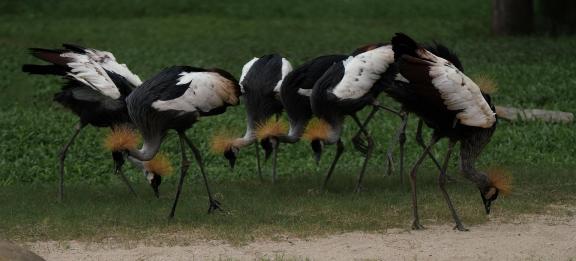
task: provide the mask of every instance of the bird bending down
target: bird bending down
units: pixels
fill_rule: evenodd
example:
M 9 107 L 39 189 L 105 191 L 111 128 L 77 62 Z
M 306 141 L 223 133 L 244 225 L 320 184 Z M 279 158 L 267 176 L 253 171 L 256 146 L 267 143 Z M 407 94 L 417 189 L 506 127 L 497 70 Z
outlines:
M 82 129 L 89 124 L 95 127 L 108 127 L 112 129 L 130 127 L 131 122 L 127 109 L 125 99 L 132 91 L 136 87 L 142 83 L 139 77 L 131 72 L 125 64 L 118 63 L 112 53 L 70 44 L 63 44 L 64 49 L 53 49 L 31 48 L 30 51 L 33 56 L 41 60 L 51 63 L 50 65 L 38 65 L 24 64 L 21 71 L 33 74 L 62 76 L 66 81 L 60 92 L 54 94 L 54 100 L 70 110 L 81 119 L 75 127 L 75 132 L 67 143 L 63 146 L 59 158 L 60 165 L 59 170 L 60 177 L 59 184 L 59 200 L 62 201 L 64 196 L 64 168 L 65 160 L 68 150 Z M 128 187 L 135 196 L 135 192 L 121 170 L 124 163 L 124 157 L 121 151 L 112 150 L 112 155 L 115 165 L 115 172 Z M 142 162 L 136 160 L 135 164 L 143 169 L 146 176 L 152 175 L 147 179 L 157 195 L 158 188 L 161 178 L 159 174 L 147 170 Z
M 289 119 L 290 128 L 288 134 L 278 137 L 279 141 L 285 143 L 294 143 L 298 142 L 304 133 L 306 128 L 313 115 L 312 109 L 310 103 L 310 97 L 314 85 L 333 64 L 344 60 L 349 57 L 345 55 L 325 55 L 313 59 L 300 66 L 286 76 L 282 83 L 280 90 L 280 99 Z
M 279 99 L 280 87 L 285 77 L 292 69 L 290 62 L 286 59 L 277 54 L 269 54 L 258 58 L 254 58 L 243 66 L 240 84 L 242 95 L 246 110 L 247 129 L 243 137 L 239 138 L 231 138 L 220 136 L 216 136 L 213 142 L 213 149 L 219 153 L 223 153 L 230 163 L 231 168 L 233 168 L 240 148 L 255 143 L 257 160 L 258 174 L 262 181 L 260 160 L 258 146 L 255 142 L 258 140 L 265 151 L 265 158 L 268 159 L 273 153 L 273 168 L 272 181 L 275 182 L 276 178 L 276 170 L 277 152 L 279 144 L 277 136 L 285 134 L 284 128 L 282 124 L 278 119 L 283 109 L 282 104 Z
M 210 190 L 205 172 L 201 153 L 186 136 L 185 131 L 193 126 L 201 117 L 221 114 L 225 112 L 227 107 L 238 104 L 240 93 L 240 87 L 234 77 L 226 71 L 219 69 L 205 69 L 186 66 L 175 66 L 166 69 L 144 83 L 130 94 L 126 100 L 130 117 L 142 135 L 143 139 L 143 147 L 139 150 L 129 147 L 123 148 L 133 157 L 143 162 L 152 159 L 156 154 L 168 131 L 175 130 L 179 135 L 181 154 L 181 172 L 175 199 L 169 217 L 173 218 L 189 164 L 186 154 L 186 146 L 191 150 L 199 167 L 207 190 L 209 201 L 209 213 L 216 209 L 220 209 L 220 203 L 214 199 Z
M 387 94 L 402 104 L 403 108 L 410 112 L 415 114 L 429 127 L 433 129 L 433 135 L 429 144 L 413 166 L 410 175 L 413 209 L 413 229 L 422 229 L 419 219 L 417 206 L 416 177 L 418 168 L 432 147 L 440 139 L 445 137 L 449 139 L 449 145 L 439 178 L 439 186 L 456 224 L 456 229 L 465 230 L 445 188 L 446 178 L 446 171 L 453 148 L 456 143 L 460 141 L 460 170 L 463 176 L 475 183 L 480 191 L 486 212 L 490 213 L 491 202 L 495 200 L 499 194 L 509 192 L 509 187 L 506 178 L 496 174 L 489 174 L 476 170 L 475 162 L 484 148 L 489 142 L 495 130 L 497 121 L 494 106 L 491 101 L 491 97 L 465 75 L 451 62 L 435 55 L 429 51 L 421 47 L 413 40 L 404 34 L 399 33 L 391 40 L 400 73 L 410 84 L 396 84 L 385 90 Z
M 326 175 L 323 187 L 325 187 L 343 151 L 343 144 L 341 140 L 341 134 L 345 116 L 350 115 L 359 127 L 368 141 L 365 153 L 365 158 L 362 169 L 359 173 L 355 191 L 360 192 L 363 177 L 373 149 L 373 140 L 355 113 L 367 106 L 375 103 L 378 95 L 382 92 L 385 86 L 392 84 L 396 71 L 394 64 L 394 54 L 391 45 L 375 45 L 366 48 L 343 61 L 333 64 L 314 85 L 310 99 L 313 113 L 320 120 L 310 126 L 305 135 L 310 142 L 317 158 L 320 158 L 324 146 L 336 143 L 337 149 L 335 157 Z M 377 108 L 373 107 L 370 118 Z

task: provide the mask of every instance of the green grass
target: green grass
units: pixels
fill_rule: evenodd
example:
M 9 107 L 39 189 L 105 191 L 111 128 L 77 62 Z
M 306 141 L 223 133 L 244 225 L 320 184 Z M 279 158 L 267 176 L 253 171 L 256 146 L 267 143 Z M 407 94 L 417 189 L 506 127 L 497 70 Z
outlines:
M 138 199 L 131 196 L 126 188 L 115 181 L 108 185 L 95 185 L 91 186 L 80 184 L 69 186 L 68 195 L 64 203 L 58 203 L 53 199 L 57 192 L 53 186 L 40 186 L 20 185 L 3 189 L 0 193 L 0 205 L 4 207 L 0 215 L 0 235 L 16 240 L 76 239 L 97 241 L 105 238 L 126 239 L 150 239 L 161 242 L 175 236 L 191 235 L 198 238 L 223 239 L 233 243 L 241 243 L 260 238 L 280 239 L 284 236 L 308 237 L 350 231 L 384 231 L 390 228 L 400 228 L 409 229 L 411 221 L 411 203 L 408 183 L 401 184 L 397 176 L 386 176 L 375 173 L 368 179 L 366 191 L 359 195 L 352 192 L 353 180 L 340 171 L 327 192 L 321 193 L 318 188 L 322 177 L 319 173 L 304 173 L 299 177 L 282 181 L 275 186 L 254 181 L 231 181 L 213 182 L 213 188 L 226 211 L 207 215 L 208 200 L 197 172 L 187 180 L 182 198 L 174 220 L 168 221 L 167 216 L 171 206 L 174 185 L 165 186 L 160 199 L 155 199 L 142 181 L 136 186 L 140 195 Z M 506 219 L 524 213 L 546 213 L 548 204 L 569 204 L 576 198 L 575 183 L 566 183 L 574 174 L 568 171 L 555 171 L 553 175 L 545 176 L 531 170 L 517 170 L 518 175 L 525 178 L 516 180 L 515 191 L 511 196 L 498 199 L 493 208 L 493 217 Z M 435 175 L 421 172 L 419 194 L 422 223 L 426 226 L 451 222 L 450 214 L 437 188 Z M 464 180 L 460 179 L 448 186 L 465 224 L 470 225 L 487 221 L 478 191 Z M 555 214 L 573 214 L 564 210 Z
M 194 194 L 188 190 L 174 223 L 165 220 L 177 175 L 167 178 L 163 186 L 164 198 L 157 201 L 151 199 L 142 187 L 142 200 L 129 199 L 112 174 L 112 161 L 99 142 L 107 131 L 86 127 L 68 154 L 66 183 L 70 191 L 64 204 L 55 203 L 58 150 L 71 134 L 76 118 L 50 100 L 59 87 L 60 80 L 47 77 L 32 77 L 19 72 L 23 63 L 38 62 L 27 54 L 26 47 L 57 47 L 65 41 L 111 51 L 144 79 L 170 65 L 185 64 L 204 67 L 221 67 L 239 76 L 242 65 L 253 57 L 273 52 L 282 53 L 296 66 L 315 56 L 332 53 L 347 53 L 366 43 L 388 41 L 394 32 L 403 31 L 422 41 L 439 41 L 453 48 L 459 54 L 468 75 L 489 74 L 499 82 L 499 91 L 493 98 L 498 105 L 559 110 L 576 112 L 576 62 L 576 37 L 547 38 L 542 36 L 520 37 L 495 37 L 490 34 L 490 1 L 398 1 L 365 0 L 359 1 L 197 1 L 170 1 L 157 6 L 155 1 L 115 1 L 27 0 L 0 2 L 0 177 L 0 235 L 25 238 L 69 238 L 103 236 L 108 233 L 149 234 L 155 231 L 199 230 L 205 235 L 236 240 L 277 232 L 305 235 L 354 230 L 377 230 L 395 226 L 405 227 L 410 218 L 408 186 L 399 186 L 397 178 L 381 178 L 384 165 L 384 151 L 399 121 L 395 116 L 380 113 L 370 127 L 377 141 L 375 155 L 369 167 L 368 192 L 358 197 L 350 193 L 354 177 L 361 165 L 360 155 L 352 150 L 349 138 L 356 128 L 348 126 L 344 134 L 346 150 L 337 169 L 334 191 L 327 194 L 316 194 L 321 174 L 327 169 L 333 149 L 329 148 L 319 168 L 314 165 L 309 147 L 306 143 L 281 146 L 279 165 L 280 186 L 257 183 L 252 147 L 242 150 L 236 170 L 230 172 L 223 157 L 208 153 L 208 141 L 213 133 L 222 128 L 235 129 L 240 134 L 244 129 L 243 107 L 239 106 L 220 116 L 205 118 L 187 133 L 204 152 L 210 178 L 230 214 L 204 215 L 205 197 L 194 181 Z M 513 123 L 501 121 L 492 141 L 478 163 L 481 168 L 495 165 L 512 168 L 519 192 L 497 204 L 501 213 L 526 213 L 543 209 L 545 205 L 574 197 L 575 191 L 573 183 L 576 149 L 575 124 Z M 467 224 L 484 221 L 477 192 L 471 185 L 450 188 Z M 429 173 L 429 179 L 421 182 L 423 217 L 447 223 L 450 219 L 440 198 L 425 196 L 437 193 L 435 181 Z M 407 167 L 415 160 L 418 150 L 413 141 L 415 122 L 412 118 L 408 128 Z M 179 157 L 175 138 L 173 134 L 162 149 L 168 153 L 176 165 Z M 133 181 L 143 182 L 140 173 L 126 169 Z M 431 172 L 432 166 L 427 161 L 422 172 Z M 451 161 L 451 173 L 457 170 L 457 161 Z M 382 103 L 397 106 L 390 100 L 382 96 Z M 447 146 L 443 143 L 436 150 L 438 154 Z

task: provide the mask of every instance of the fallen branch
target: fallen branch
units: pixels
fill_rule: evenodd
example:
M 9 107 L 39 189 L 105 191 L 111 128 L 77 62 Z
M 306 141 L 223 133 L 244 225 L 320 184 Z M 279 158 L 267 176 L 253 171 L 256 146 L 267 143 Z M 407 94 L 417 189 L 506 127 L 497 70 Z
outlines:
M 558 123 L 569 123 L 573 122 L 574 118 L 573 113 L 559 111 L 555 111 L 536 109 L 522 109 L 511 107 L 496 106 L 496 112 L 499 118 L 500 118 L 512 121 L 540 121 Z

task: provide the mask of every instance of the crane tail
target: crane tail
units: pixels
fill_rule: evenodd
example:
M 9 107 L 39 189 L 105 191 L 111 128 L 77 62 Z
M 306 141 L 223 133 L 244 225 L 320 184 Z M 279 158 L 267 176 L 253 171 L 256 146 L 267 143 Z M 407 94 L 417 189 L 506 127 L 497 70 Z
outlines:
M 396 34 L 392 39 L 392 44 L 396 59 L 400 58 L 403 55 L 408 55 L 417 57 L 416 51 L 419 47 L 418 45 L 413 39 L 402 33 L 396 33 Z
M 38 65 L 26 64 L 22 66 L 22 72 L 25 72 L 30 74 L 47 75 L 59 75 L 63 76 L 66 75 L 66 70 L 61 67 L 62 66 L 54 65 Z
M 63 50 L 57 50 L 38 48 L 30 48 L 30 53 L 35 57 L 44 61 L 52 63 L 56 65 L 65 66 L 70 62 L 70 58 L 63 57 L 60 55 L 67 51 Z

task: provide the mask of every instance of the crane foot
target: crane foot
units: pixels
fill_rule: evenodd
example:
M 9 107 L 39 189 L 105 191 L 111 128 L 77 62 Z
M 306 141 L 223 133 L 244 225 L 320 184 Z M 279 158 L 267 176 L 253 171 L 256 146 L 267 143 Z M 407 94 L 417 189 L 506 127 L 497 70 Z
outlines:
M 416 221 L 413 221 L 412 228 L 412 230 L 422 230 L 426 228 L 420 224 L 418 220 L 414 220 Z
M 466 228 L 461 224 L 456 224 L 456 227 L 455 225 L 454 230 L 463 231 L 463 232 L 468 231 L 470 230 Z
M 221 205 L 220 202 L 214 199 L 211 199 L 210 201 L 210 205 L 208 211 L 209 214 L 213 213 L 216 209 L 217 210 L 223 211 L 220 205 Z

